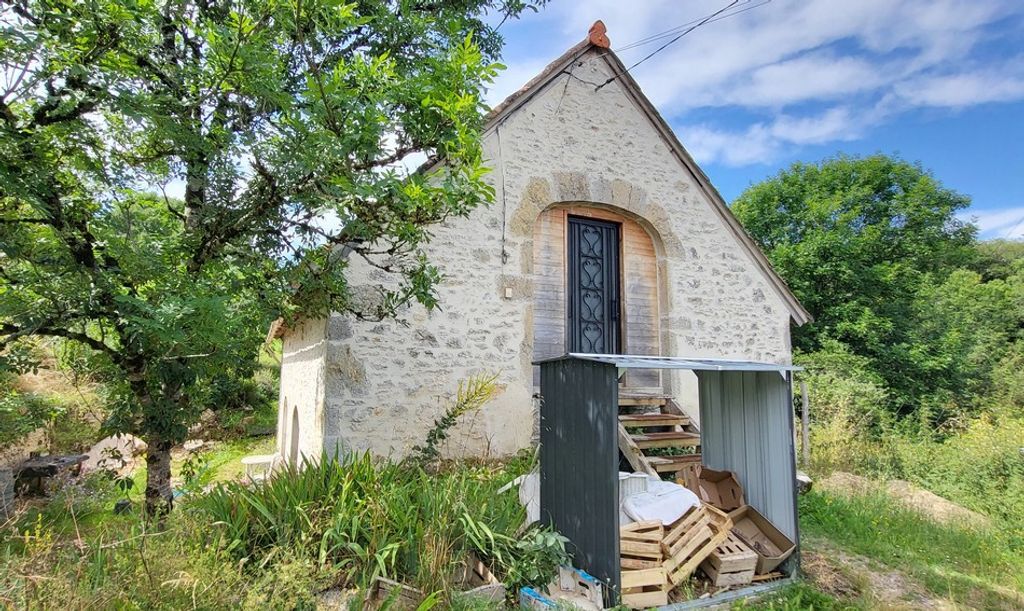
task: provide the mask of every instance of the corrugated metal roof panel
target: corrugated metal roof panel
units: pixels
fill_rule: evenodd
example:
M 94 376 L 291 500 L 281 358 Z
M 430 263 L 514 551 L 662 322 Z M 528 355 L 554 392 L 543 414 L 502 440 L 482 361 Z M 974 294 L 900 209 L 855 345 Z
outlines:
M 680 369 L 698 371 L 771 371 L 780 372 L 799 371 L 804 368 L 797 366 L 753 361 L 703 358 L 631 355 L 572 353 L 563 356 L 535 361 L 534 364 L 571 358 L 599 362 L 613 365 L 621 369 L 637 368 L 654 369 Z

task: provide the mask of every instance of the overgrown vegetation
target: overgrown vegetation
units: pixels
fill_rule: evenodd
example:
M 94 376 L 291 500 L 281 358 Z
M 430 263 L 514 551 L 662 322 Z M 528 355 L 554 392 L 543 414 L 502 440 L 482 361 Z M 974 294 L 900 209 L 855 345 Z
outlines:
M 177 608 L 201 594 L 204 607 L 294 607 L 313 603 L 316 593 L 326 588 L 365 589 L 380 575 L 418 586 L 439 601 L 450 601 L 460 587 L 451 578 L 470 552 L 477 554 L 511 585 L 548 583 L 558 563 L 567 561 L 563 538 L 537 527 L 518 534 L 525 515 L 514 494 L 496 495 L 498 487 L 533 467 L 533 457 L 526 455 L 506 464 L 445 463 L 429 473 L 412 463 L 377 462 L 366 456 L 349 456 L 340 461 L 321 460 L 301 470 L 289 466 L 279 477 L 252 487 L 230 482 L 182 503 L 181 510 L 168 521 L 165 531 L 149 531 L 138 515 L 111 516 L 109 505 L 121 495 L 108 479 L 96 478 L 64 490 L 40 512 L 27 513 L 16 526 L 7 530 L 0 559 L 0 602 L 16 607 L 97 607 L 127 604 L 149 608 Z M 36 575 L 47 575 L 47 587 L 35 587 Z
M 1010 533 L 1000 525 L 989 527 L 937 523 L 916 511 L 898 506 L 892 498 L 882 494 L 841 496 L 812 492 L 800 498 L 802 535 L 807 537 L 809 548 L 814 549 L 816 541 L 824 541 L 900 571 L 922 585 L 933 595 L 975 608 L 998 609 L 1015 609 L 1024 603 L 1024 556 L 1019 533 Z

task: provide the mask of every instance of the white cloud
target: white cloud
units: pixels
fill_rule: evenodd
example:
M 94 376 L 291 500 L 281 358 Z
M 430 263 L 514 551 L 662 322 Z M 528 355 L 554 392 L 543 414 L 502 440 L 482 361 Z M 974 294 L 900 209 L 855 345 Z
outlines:
M 741 131 L 719 130 L 707 125 L 680 128 L 680 137 L 699 163 L 719 162 L 729 165 L 745 165 L 763 162 L 775 156 L 786 145 L 808 145 L 857 139 L 861 129 L 869 123 L 869 116 L 855 117 L 848 108 L 836 107 L 814 116 L 779 115 L 769 122 L 758 122 Z
M 1024 19 L 1024 3 L 1012 0 L 774 0 L 768 5 L 704 25 L 632 71 L 643 89 L 663 114 L 682 124 L 694 109 L 732 107 L 748 110 L 747 125 L 726 130 L 707 122 L 680 129 L 682 139 L 704 161 L 715 160 L 735 165 L 769 161 L 786 147 L 854 139 L 900 114 L 921 107 L 957 109 L 984 103 L 1024 100 L 1024 60 L 1010 57 L 996 64 L 981 57 L 979 47 L 990 35 L 989 27 L 1004 19 Z M 722 8 L 726 0 L 624 2 L 620 0 L 591 0 L 583 3 L 553 3 L 543 12 L 545 23 L 557 22 L 562 33 L 561 50 L 582 39 L 593 20 L 603 19 L 615 49 Z M 552 59 L 550 36 L 533 49 L 507 48 L 510 69 L 499 78 L 488 100 L 495 103 L 527 81 Z M 628 66 L 669 40 L 619 52 Z M 741 113 L 729 113 L 731 121 Z
M 1015 62 L 1007 66 L 1008 70 L 989 70 L 972 73 L 959 73 L 923 76 L 900 84 L 895 88 L 895 94 L 910 106 L 921 106 L 955 108 L 961 108 L 985 103 L 1013 101 L 1024 98 L 1024 75 L 1014 75 L 1011 71 L 1019 71 L 1019 63 Z
M 982 238 L 1002 238 L 1019 239 L 1024 238 L 1024 206 L 1006 208 L 989 210 L 973 210 L 962 215 L 963 220 L 971 222 L 978 226 Z

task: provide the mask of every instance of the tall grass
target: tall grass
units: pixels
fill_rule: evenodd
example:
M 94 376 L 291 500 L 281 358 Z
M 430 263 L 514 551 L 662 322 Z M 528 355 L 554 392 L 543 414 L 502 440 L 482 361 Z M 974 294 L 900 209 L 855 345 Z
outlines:
M 941 436 L 905 427 L 888 426 L 879 431 L 864 430 L 847 412 L 841 410 L 819 419 L 811 429 L 812 474 L 822 476 L 838 470 L 849 471 L 881 479 L 905 479 L 957 503 L 995 518 L 1024 545 L 1024 419 L 983 414 L 967 422 L 959 429 Z
M 479 553 L 522 582 L 551 578 L 520 567 L 544 565 L 537 557 L 564 559 L 564 543 L 559 539 L 526 539 L 537 544 L 519 545 L 516 530 L 526 517 L 514 494 L 496 495 L 497 488 L 521 470 L 500 471 L 486 465 L 459 464 L 430 473 L 414 463 L 379 462 L 364 454 L 335 461 L 325 458 L 300 468 L 288 466 L 271 480 L 250 487 L 240 484 L 224 484 L 194 502 L 190 510 L 205 516 L 215 524 L 223 548 L 237 559 L 257 564 L 269 563 L 280 550 L 287 549 L 314 560 L 320 569 L 334 574 L 339 584 L 366 589 L 377 575 L 411 583 L 426 592 L 450 591 L 451 578 L 471 550 Z M 467 536 L 468 526 L 480 526 L 494 535 L 491 539 Z
M 901 507 L 892 499 L 881 493 L 858 496 L 840 497 L 811 491 L 800 498 L 801 532 L 813 544 L 814 538 L 823 538 L 849 551 L 896 568 L 913 577 L 938 596 L 951 598 L 958 602 L 985 608 L 1016 608 L 1024 602 L 1024 555 L 1007 532 L 999 528 L 960 527 L 936 523 L 915 511 Z

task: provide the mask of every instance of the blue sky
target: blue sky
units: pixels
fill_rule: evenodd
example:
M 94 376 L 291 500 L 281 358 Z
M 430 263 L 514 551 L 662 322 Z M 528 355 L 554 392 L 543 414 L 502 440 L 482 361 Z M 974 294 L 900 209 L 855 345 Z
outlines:
M 816 161 L 840 152 L 856 154 L 895 153 L 910 161 L 918 161 L 948 187 L 970 196 L 974 202 L 964 218 L 974 218 L 984 238 L 1024 236 L 1024 3 L 1017 0 L 773 0 L 765 5 L 697 29 L 634 70 L 633 75 L 728 202 L 749 185 L 772 175 L 795 161 Z M 594 19 L 605 21 L 613 50 L 718 10 L 727 0 L 555 0 L 544 10 L 501 27 L 506 43 L 503 61 L 508 67 L 490 91 L 489 102 L 499 101 L 584 37 Z M 621 51 L 620 56 L 628 66 L 669 40 Z

